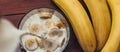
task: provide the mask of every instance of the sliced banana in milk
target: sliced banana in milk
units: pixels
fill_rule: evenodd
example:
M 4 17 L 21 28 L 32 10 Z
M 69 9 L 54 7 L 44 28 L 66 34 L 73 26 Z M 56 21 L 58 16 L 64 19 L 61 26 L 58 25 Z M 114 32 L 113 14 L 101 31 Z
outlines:
M 59 18 L 64 17 L 56 11 L 51 9 L 45 8 L 40 8 L 42 9 L 38 9 L 34 10 L 26 15 L 23 19 L 25 19 L 21 22 L 22 24 L 20 25 L 20 29 L 28 32 L 29 35 L 22 35 L 21 38 L 21 43 L 24 48 L 27 52 L 59 52 L 63 51 L 63 50 L 67 44 L 68 39 L 69 39 L 68 35 L 67 28 L 64 28 L 68 26 L 65 26 L 65 21 L 61 21 L 61 19 Z

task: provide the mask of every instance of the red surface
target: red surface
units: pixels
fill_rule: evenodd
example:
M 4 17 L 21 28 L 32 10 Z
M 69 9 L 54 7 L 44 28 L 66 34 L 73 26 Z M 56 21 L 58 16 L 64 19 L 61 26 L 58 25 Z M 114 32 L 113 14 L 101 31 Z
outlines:
M 49 7 L 54 9 L 59 10 L 55 5 L 56 4 L 53 4 L 52 0 L 0 0 L 0 16 L 2 16 L 2 17 L 7 19 L 11 21 L 17 28 L 18 26 L 18 25 L 20 21 L 20 20 L 26 13 L 32 9 L 40 7 Z M 70 31 L 71 35 L 70 33 L 70 39 L 68 45 L 64 51 L 62 52 L 83 52 L 82 49 L 81 49 L 79 44 L 78 43 L 74 33 L 71 27 L 70 29 L 71 33 Z

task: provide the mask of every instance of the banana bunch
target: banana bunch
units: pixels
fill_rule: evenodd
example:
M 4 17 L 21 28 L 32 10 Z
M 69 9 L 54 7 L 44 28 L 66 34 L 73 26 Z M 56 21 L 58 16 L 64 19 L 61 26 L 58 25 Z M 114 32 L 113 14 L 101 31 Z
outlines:
M 71 24 L 77 38 L 80 45 L 84 51 L 85 52 L 120 52 L 120 11 L 119 13 L 120 9 L 120 1 L 118 0 L 83 0 L 85 3 L 89 11 L 91 16 L 92 22 L 91 22 L 89 18 L 90 18 L 87 13 L 85 9 L 84 9 L 82 5 L 79 1 L 80 0 L 53 0 L 54 3 L 62 10 L 69 20 Z M 112 17 L 111 15 L 112 13 Z M 92 25 L 93 23 L 93 27 Z
M 112 14 L 112 25 L 110 34 L 108 39 L 104 47 L 101 52 L 120 52 L 119 49 L 120 51 L 120 46 L 119 48 L 120 42 L 120 11 L 119 13 L 120 9 L 120 0 L 107 0 L 111 10 Z
M 85 4 L 87 5 L 88 9 L 90 12 L 93 23 L 93 25 L 96 37 L 97 42 L 97 46 L 96 51 L 100 51 L 102 49 L 106 42 L 108 38 L 111 26 L 111 21 L 109 8 L 108 8 L 106 0 L 84 0 Z

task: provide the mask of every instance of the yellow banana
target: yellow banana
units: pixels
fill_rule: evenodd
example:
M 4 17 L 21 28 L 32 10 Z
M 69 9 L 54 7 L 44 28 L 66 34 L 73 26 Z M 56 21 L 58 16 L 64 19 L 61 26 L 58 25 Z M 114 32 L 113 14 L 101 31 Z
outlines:
M 119 46 L 120 38 L 120 11 L 119 13 L 120 9 L 120 0 L 108 0 L 108 3 L 110 7 L 112 14 L 112 26 L 110 34 L 108 39 L 104 47 L 101 52 L 118 52 L 118 47 L 120 50 Z
M 108 38 L 111 26 L 111 22 L 109 8 L 108 8 L 106 0 L 83 0 L 88 8 L 88 9 L 90 12 L 93 23 L 95 34 L 96 32 L 97 46 L 97 51 L 100 51 L 102 49 L 106 42 Z
M 96 47 L 96 42 L 95 35 L 93 30 L 92 25 L 86 12 L 85 11 L 85 10 L 78 0 L 53 0 L 56 5 L 61 9 L 68 18 L 70 22 L 72 25 L 74 31 L 79 43 L 84 51 L 85 52 L 94 52 L 94 51 Z

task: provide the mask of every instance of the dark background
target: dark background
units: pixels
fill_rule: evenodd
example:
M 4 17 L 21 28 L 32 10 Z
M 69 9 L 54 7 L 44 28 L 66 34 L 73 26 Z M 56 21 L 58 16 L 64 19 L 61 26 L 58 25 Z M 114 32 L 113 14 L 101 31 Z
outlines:
M 51 1 L 53 0 L 0 0 L 0 17 L 5 18 L 9 20 L 18 28 L 19 23 L 23 16 L 31 10 L 35 8 L 43 7 L 47 7 L 52 8 L 60 12 L 63 14 L 62 11 L 60 11 L 60 9 Z M 68 45 L 63 52 L 83 52 L 82 49 L 81 49 L 79 44 L 78 43 L 74 33 L 70 24 L 69 23 L 70 27 L 70 32 L 71 30 L 70 35 L 70 39 Z M 80 0 L 80 1 L 84 6 L 84 3 Z

